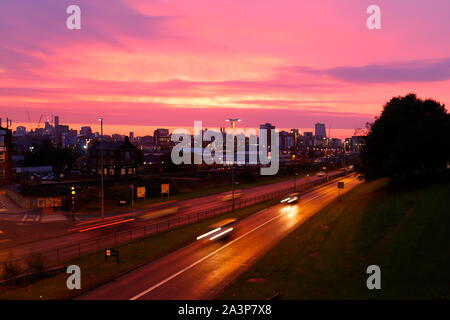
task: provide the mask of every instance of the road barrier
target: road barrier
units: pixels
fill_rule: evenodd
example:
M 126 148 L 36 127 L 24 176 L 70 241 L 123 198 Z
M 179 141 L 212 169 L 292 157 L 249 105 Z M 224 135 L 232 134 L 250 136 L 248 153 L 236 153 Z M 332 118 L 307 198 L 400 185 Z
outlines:
M 60 265 L 62 262 L 104 249 L 114 247 L 150 235 L 178 228 L 178 227 L 201 221 L 214 216 L 232 211 L 232 203 L 226 205 L 207 210 L 189 214 L 179 214 L 161 221 L 155 222 L 151 221 L 147 224 L 131 229 L 121 231 L 117 231 L 104 236 L 96 237 L 73 244 L 44 251 L 37 252 L 45 257 L 49 266 Z M 245 199 L 235 200 L 235 210 L 242 209 L 263 202 L 280 198 L 289 193 L 293 192 L 294 187 L 290 187 L 285 189 L 268 193 L 249 199 Z M 297 189 L 301 187 L 303 189 L 298 193 L 303 194 L 311 191 L 312 188 L 348 174 L 348 172 L 341 172 L 316 180 L 297 185 Z M 27 256 L 10 259 L 7 263 L 12 263 L 22 267 L 26 265 Z M 1 274 L 5 261 L 0 267 L 0 274 Z M 37 253 L 33 251 L 33 254 Z

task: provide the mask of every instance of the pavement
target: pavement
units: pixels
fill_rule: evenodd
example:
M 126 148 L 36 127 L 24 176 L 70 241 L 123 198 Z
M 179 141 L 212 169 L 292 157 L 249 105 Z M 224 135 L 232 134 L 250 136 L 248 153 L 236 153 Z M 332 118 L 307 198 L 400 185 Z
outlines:
M 2 214 L 9 213 L 16 214 L 20 214 L 27 211 L 27 209 L 23 209 L 6 195 L 6 191 L 4 189 L 0 188 L 0 217 L 4 215 Z
M 223 290 L 229 284 L 275 246 L 278 242 L 292 231 L 300 226 L 308 219 L 338 197 L 338 191 L 335 183 L 330 183 L 314 190 L 304 195 L 299 203 L 290 205 L 282 204 L 267 208 L 240 221 L 235 227 L 235 231 L 231 238 L 224 241 L 218 241 L 200 240 L 161 258 L 145 265 L 81 295 L 76 299 L 87 300 L 173 300 L 182 299 L 191 300 L 212 299 L 218 296 Z M 361 183 L 354 175 L 340 180 L 345 182 L 345 189 L 341 190 L 341 195 Z

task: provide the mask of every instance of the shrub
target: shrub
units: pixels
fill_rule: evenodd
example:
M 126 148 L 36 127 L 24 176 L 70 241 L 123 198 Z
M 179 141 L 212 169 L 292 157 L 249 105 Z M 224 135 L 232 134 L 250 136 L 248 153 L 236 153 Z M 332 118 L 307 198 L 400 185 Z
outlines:
M 18 263 L 12 260 L 4 262 L 3 261 L 3 266 L 1 275 L 3 279 L 9 279 L 17 276 L 21 274 L 22 273 L 22 269 Z
M 27 270 L 30 272 L 39 272 L 45 270 L 46 260 L 44 256 L 40 253 L 31 253 L 27 256 L 26 260 Z

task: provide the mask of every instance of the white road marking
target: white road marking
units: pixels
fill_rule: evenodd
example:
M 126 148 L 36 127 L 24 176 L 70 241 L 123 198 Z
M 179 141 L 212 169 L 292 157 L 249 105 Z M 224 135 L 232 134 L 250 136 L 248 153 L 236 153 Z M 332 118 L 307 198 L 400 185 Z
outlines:
M 165 279 L 146 290 L 131 298 L 130 300 L 136 300 L 148 293 L 154 290 L 164 284 L 173 279 L 179 275 L 194 267 L 205 260 L 219 252 L 244 237 L 260 228 L 265 225 L 278 218 L 284 214 L 281 214 L 267 221 L 251 230 L 214 251 L 181 270 L 169 277 Z
M 142 292 L 129 299 L 131 300 L 136 300 L 161 286 L 187 271 L 219 252 L 229 246 L 246 236 L 264 226 L 265 225 L 282 216 L 286 214 L 283 213 L 265 222 L 244 234 L 233 240 L 221 247 L 200 259 L 188 266 L 172 275 Z M 323 195 L 324 194 L 320 194 L 308 200 L 303 203 L 307 203 Z

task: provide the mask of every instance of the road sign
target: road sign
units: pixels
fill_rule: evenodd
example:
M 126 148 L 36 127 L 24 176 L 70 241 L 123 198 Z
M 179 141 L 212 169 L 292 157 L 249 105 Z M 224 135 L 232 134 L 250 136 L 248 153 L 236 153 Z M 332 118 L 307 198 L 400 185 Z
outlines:
M 107 262 L 107 258 L 111 256 L 112 258 L 112 256 L 116 256 L 117 260 L 117 263 L 119 263 L 119 250 L 117 249 L 105 249 L 105 262 Z
M 169 184 L 161 184 L 161 195 L 165 194 L 169 195 Z
M 145 198 L 146 190 L 146 188 L 144 187 L 137 187 L 137 198 Z

